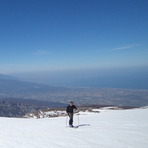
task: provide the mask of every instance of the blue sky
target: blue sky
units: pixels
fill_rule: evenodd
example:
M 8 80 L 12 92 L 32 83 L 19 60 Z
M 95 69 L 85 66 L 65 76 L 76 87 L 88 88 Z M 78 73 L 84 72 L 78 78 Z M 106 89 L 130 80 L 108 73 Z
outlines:
M 148 66 L 148 18 L 147 20 L 148 12 L 148 0 L 0 0 L 0 73 L 7 73 L 5 74 L 13 73 L 55 70 L 88 69 L 107 68 L 105 69 L 121 67 L 139 67 Z

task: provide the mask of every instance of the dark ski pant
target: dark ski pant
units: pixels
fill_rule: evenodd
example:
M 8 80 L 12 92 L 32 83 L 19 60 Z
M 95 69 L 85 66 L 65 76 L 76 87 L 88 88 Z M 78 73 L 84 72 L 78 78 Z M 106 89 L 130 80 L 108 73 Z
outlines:
M 69 119 L 70 117 L 69 121 L 69 125 L 73 125 L 73 113 L 68 113 Z

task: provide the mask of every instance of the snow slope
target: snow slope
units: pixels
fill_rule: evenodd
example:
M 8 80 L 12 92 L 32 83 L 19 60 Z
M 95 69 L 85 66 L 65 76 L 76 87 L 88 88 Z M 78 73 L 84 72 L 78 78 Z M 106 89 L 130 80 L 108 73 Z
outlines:
M 80 127 L 76 129 L 68 128 L 65 127 L 66 123 L 66 117 L 51 118 L 45 119 L 26 119 L 4 118 L 0 118 L 0 148 L 148 148 L 148 108 L 144 109 L 120 110 L 107 110 L 100 113 L 86 113 L 86 115 L 80 115 Z M 75 116 L 75 126 L 78 122 L 78 116 Z

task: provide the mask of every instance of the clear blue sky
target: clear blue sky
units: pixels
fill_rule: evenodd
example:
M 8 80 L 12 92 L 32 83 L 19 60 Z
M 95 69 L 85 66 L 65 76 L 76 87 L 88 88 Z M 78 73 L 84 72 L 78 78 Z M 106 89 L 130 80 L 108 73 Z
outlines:
M 148 0 L 0 0 L 0 73 L 11 73 L 48 70 L 58 69 L 62 70 L 73 69 L 85 69 L 105 67 L 105 68 L 118 67 L 123 67 L 148 66 Z

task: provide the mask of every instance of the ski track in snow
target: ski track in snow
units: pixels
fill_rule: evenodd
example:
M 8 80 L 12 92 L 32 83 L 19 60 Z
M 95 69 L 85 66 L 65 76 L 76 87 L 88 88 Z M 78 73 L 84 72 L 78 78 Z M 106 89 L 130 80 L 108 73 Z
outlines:
M 131 110 L 111 110 L 103 111 L 100 113 L 86 113 L 86 115 L 80 115 L 80 127 L 76 129 L 70 128 L 66 128 L 66 117 L 51 118 L 45 119 L 27 119 L 5 118 L 0 118 L 0 148 L 148 148 L 148 109 L 133 109 Z M 74 119 L 75 123 L 73 124 L 77 125 L 78 121 L 78 116 L 75 116 Z

